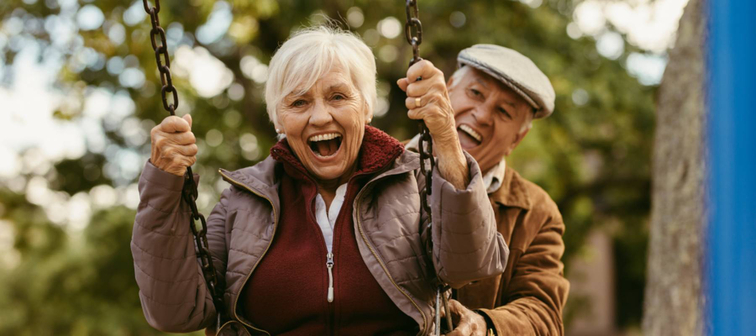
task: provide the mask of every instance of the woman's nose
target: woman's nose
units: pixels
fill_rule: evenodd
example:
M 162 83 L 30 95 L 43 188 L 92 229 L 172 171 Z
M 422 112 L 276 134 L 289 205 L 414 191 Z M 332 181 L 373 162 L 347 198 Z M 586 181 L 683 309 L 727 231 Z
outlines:
M 312 109 L 312 113 L 309 122 L 314 126 L 322 126 L 326 125 L 333 120 L 331 113 L 327 106 L 321 100 L 316 100 L 315 104 Z

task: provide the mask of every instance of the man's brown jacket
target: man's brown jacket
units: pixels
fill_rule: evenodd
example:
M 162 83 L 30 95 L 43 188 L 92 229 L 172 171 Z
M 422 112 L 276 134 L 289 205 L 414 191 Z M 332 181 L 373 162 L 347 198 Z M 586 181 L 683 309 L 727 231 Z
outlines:
M 495 328 L 497 335 L 564 335 L 562 311 L 568 295 L 569 283 L 563 276 L 563 265 L 560 260 L 564 251 L 564 243 L 562 237 L 565 227 L 557 206 L 544 190 L 533 183 L 524 179 L 508 166 L 501 187 L 489 196 L 498 224 L 498 231 L 502 234 L 510 249 L 506 270 L 502 275 L 471 283 L 457 291 L 457 300 L 470 309 L 475 309 L 486 315 Z

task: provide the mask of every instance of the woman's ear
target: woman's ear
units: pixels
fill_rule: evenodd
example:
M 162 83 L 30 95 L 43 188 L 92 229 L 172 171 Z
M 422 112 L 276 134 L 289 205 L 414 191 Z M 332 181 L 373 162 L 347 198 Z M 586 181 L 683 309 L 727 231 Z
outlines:
M 368 124 L 372 121 L 373 115 L 373 110 L 371 109 L 370 108 L 367 102 L 365 100 L 364 106 L 365 112 L 366 124 Z
M 284 133 L 284 129 L 278 120 L 277 120 L 273 122 L 275 129 L 276 133 L 279 134 L 279 135 Z

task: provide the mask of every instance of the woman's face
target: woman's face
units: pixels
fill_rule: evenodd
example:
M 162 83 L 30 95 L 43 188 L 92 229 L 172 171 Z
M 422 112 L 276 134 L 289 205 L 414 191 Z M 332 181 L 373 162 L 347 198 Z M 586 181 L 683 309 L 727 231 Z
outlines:
M 344 183 L 351 175 L 355 168 L 358 154 L 362 143 L 366 121 L 369 117 L 366 104 L 346 72 L 341 67 L 335 67 L 324 75 L 304 95 L 290 94 L 279 103 L 277 111 L 279 126 L 286 135 L 289 144 L 306 169 L 320 182 L 333 181 Z

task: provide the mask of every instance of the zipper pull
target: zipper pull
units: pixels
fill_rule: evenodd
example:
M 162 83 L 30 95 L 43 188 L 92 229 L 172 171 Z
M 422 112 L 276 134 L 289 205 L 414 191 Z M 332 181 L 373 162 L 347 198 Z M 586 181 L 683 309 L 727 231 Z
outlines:
M 333 277 L 332 270 L 334 266 L 334 264 L 333 253 L 329 252 L 327 255 L 327 260 L 326 264 L 328 272 L 329 278 L 329 285 L 328 289 L 327 300 L 329 303 L 333 302 L 334 298 L 333 281 Z

